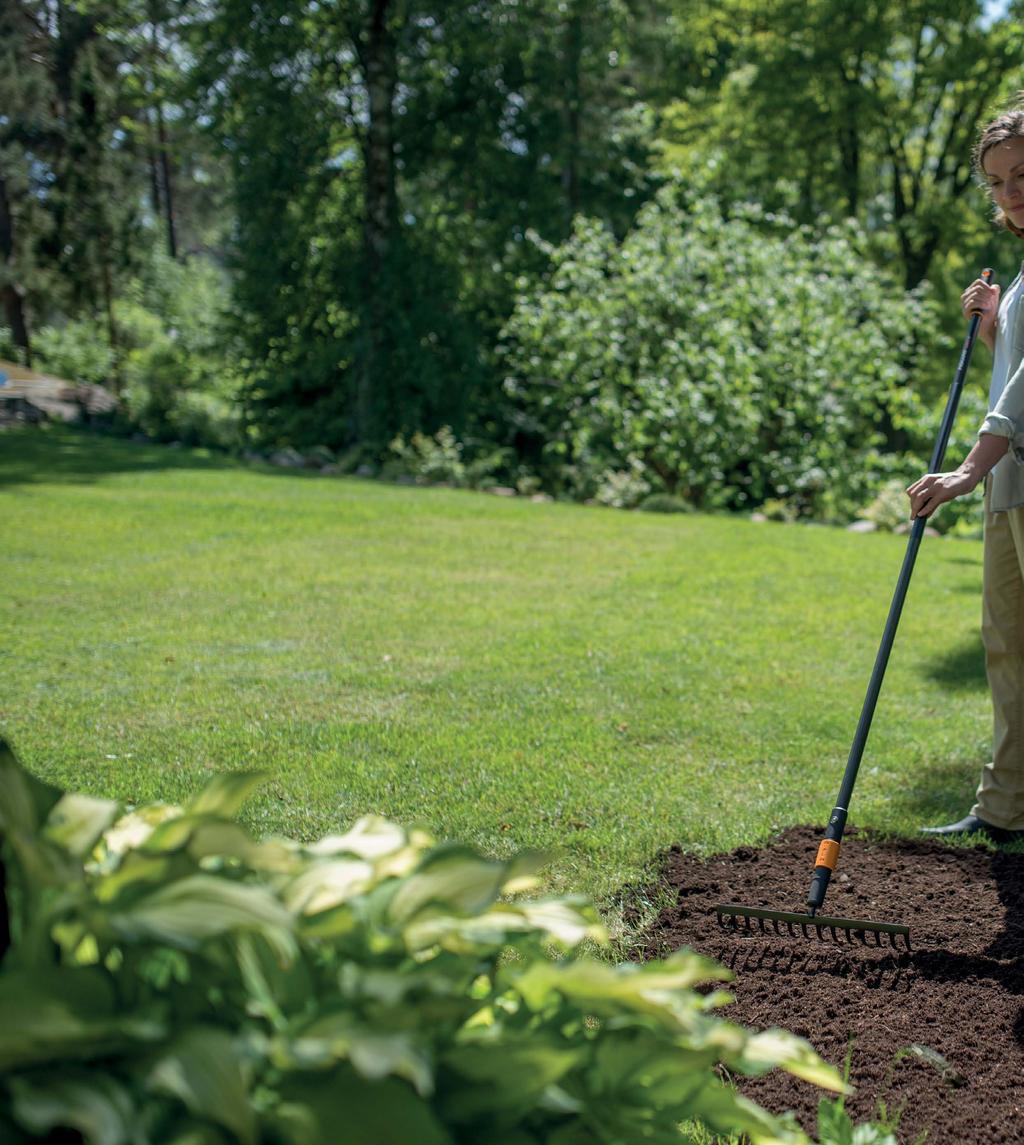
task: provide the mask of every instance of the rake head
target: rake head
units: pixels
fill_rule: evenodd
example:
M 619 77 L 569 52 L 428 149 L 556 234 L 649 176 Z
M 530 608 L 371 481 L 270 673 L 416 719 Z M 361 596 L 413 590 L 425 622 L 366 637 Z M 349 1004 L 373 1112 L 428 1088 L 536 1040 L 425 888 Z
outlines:
M 906 949 L 911 950 L 909 927 L 903 924 L 880 922 L 870 920 L 840 918 L 804 913 L 793 913 L 727 903 L 718 905 L 714 908 L 719 925 L 725 930 L 750 934 L 758 930 L 763 934 L 799 936 L 840 943 L 844 940 L 852 945 L 858 942 L 866 946 L 882 947 L 887 942 L 894 949 Z

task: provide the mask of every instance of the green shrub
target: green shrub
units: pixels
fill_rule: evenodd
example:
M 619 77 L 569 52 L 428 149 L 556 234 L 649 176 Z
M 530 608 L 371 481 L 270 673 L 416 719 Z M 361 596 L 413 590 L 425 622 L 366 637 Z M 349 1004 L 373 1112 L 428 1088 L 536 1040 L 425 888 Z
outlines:
M 693 506 L 681 498 L 668 494 L 661 493 L 648 495 L 640 503 L 638 508 L 643 511 L 663 513 L 693 513 Z
M 243 379 L 236 347 L 224 333 L 229 286 L 221 270 L 197 256 L 182 264 L 157 252 L 117 305 L 116 315 L 124 346 L 125 406 L 129 424 L 157 440 L 234 449 L 246 443 L 239 394 Z
M 595 497 L 608 473 L 640 473 L 653 491 L 680 495 L 699 508 L 750 510 L 770 499 L 786 501 L 801 518 L 848 519 L 870 498 L 877 474 L 870 464 L 880 447 L 891 448 L 917 366 L 930 352 L 930 304 L 877 269 L 862 252 L 862 238 L 851 224 L 818 234 L 752 206 L 724 213 L 714 199 L 689 198 L 682 188 L 666 188 L 640 211 L 635 226 L 621 242 L 601 223 L 580 217 L 570 239 L 551 252 L 551 273 L 544 281 L 521 279 L 516 306 L 502 333 L 505 387 L 523 435 L 533 441 L 546 487 L 581 499 Z
M 24 366 L 24 355 L 22 349 L 15 343 L 11 329 L 0 324 L 0 358 Z
M 114 358 L 105 332 L 97 322 L 90 320 L 68 321 L 64 326 L 47 326 L 36 332 L 32 340 L 34 365 L 36 369 L 73 382 L 84 382 L 105 385 L 111 381 Z
M 696 1122 L 716 1134 L 746 1134 L 751 1142 L 805 1140 L 734 1091 L 720 1075 L 758 1074 L 776 1066 L 836 1090 L 843 1084 L 803 1040 L 781 1031 L 749 1032 L 714 1013 L 727 996 L 694 987 L 730 977 L 726 970 L 692 953 L 680 951 L 661 963 L 614 965 L 584 954 L 583 945 L 605 937 L 593 906 L 576 898 L 516 898 L 536 885 L 540 856 L 528 853 L 500 862 L 373 817 L 307 846 L 281 838 L 257 842 L 232 819 L 260 777 L 241 772 L 217 777 L 184 809 L 153 804 L 124 814 L 113 802 L 61 792 L 30 777 L 0 742 L 0 816 L 11 939 L 0 973 L 0 1138 L 15 1145 L 68 1127 L 90 1145 L 315 1145 L 395 1142 L 507 1145 L 693 1140 L 679 1125 Z
M 459 487 L 466 483 L 466 467 L 463 457 L 463 446 L 449 426 L 443 426 L 433 436 L 415 432 L 408 440 L 400 433 L 389 444 L 390 458 L 384 463 L 383 476 L 410 476 L 428 483 L 445 482 Z
M 907 483 L 899 479 L 892 479 L 885 483 L 872 502 L 857 514 L 861 519 L 869 521 L 876 525 L 879 530 L 893 532 L 901 525 L 909 523 L 909 502 L 905 491 Z

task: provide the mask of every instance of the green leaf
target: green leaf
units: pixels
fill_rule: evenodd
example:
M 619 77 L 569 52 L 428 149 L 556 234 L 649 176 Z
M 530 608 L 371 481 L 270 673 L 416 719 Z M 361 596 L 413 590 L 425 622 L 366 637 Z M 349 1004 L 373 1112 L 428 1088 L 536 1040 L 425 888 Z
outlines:
M 52 808 L 64 794 L 61 790 L 34 777 L 22 767 L 6 739 L 0 738 L 0 834 L 11 834 L 15 832 L 34 832 L 40 827 Z
M 262 1119 L 284 1145 L 360 1145 L 381 1145 L 392 1142 L 404 1145 L 454 1145 L 453 1140 L 435 1116 L 430 1107 L 415 1094 L 408 1084 L 393 1079 L 371 1082 L 357 1075 L 347 1066 L 319 1075 L 290 1075 L 281 1084 L 282 1104 Z
M 48 1081 L 33 1081 L 13 1076 L 8 1082 L 15 1117 L 23 1127 L 42 1137 L 57 1128 L 77 1129 L 91 1145 L 121 1145 L 135 1140 L 134 1123 L 136 1112 L 128 1091 L 107 1074 L 100 1071 L 88 1074 L 71 1071 L 66 1069 Z
M 556 1083 L 585 1058 L 587 1050 L 583 1044 L 574 1046 L 535 1035 L 528 1040 L 516 1041 L 506 1039 L 489 1044 L 475 1043 L 452 1047 L 442 1055 L 442 1064 L 472 1084 L 449 1091 L 443 1102 L 445 1117 L 457 1122 L 469 1121 L 483 1112 L 514 1110 L 525 1112 L 537 1104 L 546 1089 Z
M 69 1059 L 88 1060 L 157 1040 L 166 1034 L 161 1024 L 141 1015 L 118 1015 L 115 1011 L 115 999 L 109 976 L 96 967 L 6 971 L 0 976 L 0 1070 L 22 1068 L 36 1064 Z
M 931 1047 L 914 1043 L 900 1050 L 894 1057 L 897 1062 L 907 1056 L 912 1056 L 926 1063 L 936 1069 L 944 1081 L 948 1082 L 954 1088 L 966 1084 L 966 1080 L 945 1057 Z
M 0 739 L 0 838 L 6 837 L 21 867 L 29 881 L 37 886 L 62 886 L 76 879 L 80 873 L 76 865 L 68 860 L 68 856 L 40 836 L 40 826 L 64 793 L 35 778 L 22 768 L 6 741 Z
M 287 1055 L 287 1063 L 292 1069 L 321 1068 L 341 1060 L 349 1060 L 358 1073 L 369 1080 L 376 1081 L 391 1075 L 404 1078 L 411 1082 L 422 1097 L 433 1093 L 434 1081 L 432 1062 L 411 1031 L 376 1029 L 359 1022 L 350 1012 L 323 1015 L 306 1025 L 286 1043 L 281 1043 L 281 1051 Z
M 43 830 L 44 836 L 76 857 L 84 857 L 91 851 L 104 832 L 116 818 L 119 807 L 115 801 L 96 799 L 86 795 L 68 793 L 63 795 L 50 812 Z
M 836 1092 L 852 1092 L 849 1086 L 845 1085 L 838 1070 L 824 1061 L 807 1041 L 784 1030 L 772 1029 L 753 1035 L 747 1042 L 736 1066 L 744 1072 L 759 1074 L 775 1067 L 779 1067 L 804 1080 Z
M 714 1132 L 729 1135 L 747 1134 L 752 1145 L 809 1145 L 806 1137 L 800 1130 L 789 1126 L 717 1079 L 714 1084 L 701 1089 L 687 1105 L 683 1118 L 696 1118 Z
M 179 857 L 170 855 L 148 855 L 139 851 L 133 851 L 126 854 L 121 865 L 110 874 L 101 874 L 93 880 L 92 890 L 99 903 L 115 903 L 123 893 L 137 893 L 147 884 L 163 884 L 173 878 Z M 178 867 L 179 874 L 184 874 L 184 870 Z
M 213 777 L 189 804 L 185 810 L 192 815 L 217 815 L 228 819 L 238 813 L 254 790 L 266 782 L 269 776 L 266 772 L 237 771 L 219 774 Z
M 316 1005 L 313 981 L 303 959 L 299 958 L 284 967 L 264 937 L 258 933 L 244 932 L 236 936 L 235 942 L 240 972 L 249 995 L 248 1012 L 266 1017 L 276 1028 L 283 1029 L 287 1023 L 286 1014 L 310 1013 Z
M 148 1070 L 146 1084 L 152 1091 L 176 1097 L 194 1115 L 214 1122 L 231 1131 L 243 1145 L 254 1145 L 257 1139 L 255 1118 L 239 1063 L 239 1054 L 234 1039 L 220 1028 L 196 1026 L 180 1034 Z
M 240 929 L 254 929 L 263 934 L 284 961 L 290 961 L 295 951 L 291 915 L 269 890 L 261 886 L 239 883 L 207 874 L 196 874 L 162 887 L 138 900 L 128 909 L 111 914 L 108 919 L 111 930 L 122 939 L 129 941 L 151 940 L 170 944 L 186 950 L 196 950 L 206 940 Z
M 236 1139 L 228 1140 L 222 1130 L 208 1123 L 197 1122 L 190 1119 L 189 1123 L 185 1124 L 176 1123 L 170 1137 L 161 1140 L 160 1145 L 236 1145 Z

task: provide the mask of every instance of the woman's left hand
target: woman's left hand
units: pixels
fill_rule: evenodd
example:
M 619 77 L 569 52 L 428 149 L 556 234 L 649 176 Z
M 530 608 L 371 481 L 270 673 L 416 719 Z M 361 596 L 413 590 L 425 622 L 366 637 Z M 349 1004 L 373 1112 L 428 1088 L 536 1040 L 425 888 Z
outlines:
M 977 483 L 975 479 L 959 470 L 953 472 L 928 474 L 909 486 L 906 491 L 909 498 L 912 518 L 930 516 L 942 504 L 973 491 Z

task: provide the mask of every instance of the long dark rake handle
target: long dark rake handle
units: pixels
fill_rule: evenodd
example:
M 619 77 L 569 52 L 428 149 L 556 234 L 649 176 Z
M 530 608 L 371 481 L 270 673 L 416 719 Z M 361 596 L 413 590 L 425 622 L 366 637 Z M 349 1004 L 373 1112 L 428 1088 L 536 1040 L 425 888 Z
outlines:
M 913 522 L 904 558 L 836 803 L 817 854 L 815 869 L 806 903 L 812 914 L 821 908 L 836 864 L 853 791 L 918 552 L 927 522 L 925 517 L 916 517 Z M 952 429 L 982 315 L 976 311 L 970 319 L 929 466 L 929 473 L 938 472 L 941 468 Z M 987 267 L 980 277 L 991 285 L 993 271 Z

